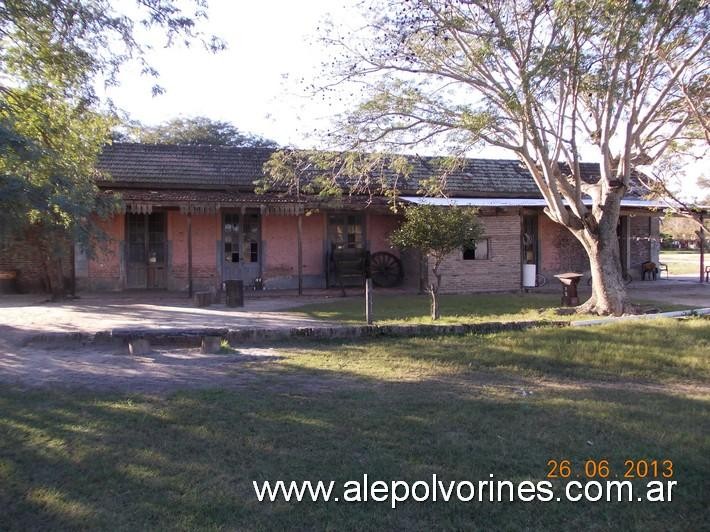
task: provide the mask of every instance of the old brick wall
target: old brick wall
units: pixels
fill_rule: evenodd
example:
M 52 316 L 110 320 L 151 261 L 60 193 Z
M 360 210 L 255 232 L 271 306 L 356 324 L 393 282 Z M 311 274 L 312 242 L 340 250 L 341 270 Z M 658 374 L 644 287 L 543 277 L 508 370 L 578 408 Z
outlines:
M 629 215 L 629 269 L 633 278 L 641 277 L 641 264 L 647 261 L 658 262 L 658 252 L 660 239 L 659 220 L 658 216 L 648 216 L 647 214 Z
M 392 232 L 398 227 L 401 222 L 401 218 L 393 214 L 368 213 L 365 221 L 367 243 L 371 252 L 387 252 L 399 257 L 399 250 L 390 244 L 389 239 Z
M 265 289 L 292 289 L 298 287 L 298 263 L 297 216 L 266 215 L 262 217 L 261 228 L 263 247 L 262 266 Z M 311 288 L 320 288 L 325 286 L 324 268 L 325 262 L 324 248 L 325 230 L 325 214 L 313 214 L 302 218 L 302 253 L 303 259 L 302 270 L 304 287 Z
M 23 235 L 13 235 L 9 234 L 3 235 L 0 245 L 0 270 L 8 270 L 17 272 L 16 288 L 21 292 L 41 292 L 46 290 L 46 270 L 42 254 L 36 244 L 32 229 Z M 66 245 L 64 250 L 61 254 L 62 270 L 66 285 L 69 286 L 71 275 L 70 248 Z
M 221 282 L 221 275 L 218 265 L 219 241 L 221 237 L 221 218 L 219 214 L 192 214 L 192 273 L 194 290 L 219 289 Z M 188 285 L 187 215 L 176 211 L 169 211 L 167 218 L 167 232 L 169 256 L 168 269 L 168 290 L 187 291 Z
M 554 222 L 544 214 L 540 213 L 538 220 L 539 262 L 541 273 L 547 277 L 549 283 L 555 274 L 567 272 L 575 272 L 584 273 L 590 269 L 587 255 L 581 243 L 563 226 Z
M 589 271 L 589 263 L 585 251 L 581 245 L 566 228 L 554 222 L 544 215 L 540 215 L 538 220 L 539 228 L 540 262 L 542 273 L 548 276 L 548 280 L 555 274 L 568 271 L 585 272 Z M 659 237 L 659 222 L 657 216 L 651 216 L 646 212 L 622 211 L 622 216 L 628 216 L 628 252 L 622 239 L 620 252 L 623 259 L 628 257 L 629 271 L 634 279 L 639 277 L 641 263 L 651 260 L 658 263 Z
M 79 289 L 98 290 L 119 290 L 125 288 L 125 260 L 124 256 L 125 224 L 125 215 L 119 214 L 105 220 L 95 218 L 93 222 L 104 236 L 96 241 L 92 253 L 86 262 L 86 267 L 77 268 L 77 284 Z
M 38 258 L 38 253 L 36 248 L 26 239 L 19 239 L 14 235 L 6 235 L 0 243 L 0 270 L 9 270 L 17 272 L 17 288 L 23 292 L 31 292 L 43 290 L 44 284 L 43 274 L 44 270 L 42 263 Z
M 484 228 L 484 237 L 489 238 L 489 258 L 481 260 L 463 260 L 463 251 L 457 251 L 446 258 L 440 268 L 442 275 L 441 293 L 465 293 L 485 291 L 503 291 L 519 289 L 521 284 L 520 217 L 517 211 L 511 209 L 496 214 L 479 216 Z M 429 264 L 429 275 L 433 278 L 430 259 Z

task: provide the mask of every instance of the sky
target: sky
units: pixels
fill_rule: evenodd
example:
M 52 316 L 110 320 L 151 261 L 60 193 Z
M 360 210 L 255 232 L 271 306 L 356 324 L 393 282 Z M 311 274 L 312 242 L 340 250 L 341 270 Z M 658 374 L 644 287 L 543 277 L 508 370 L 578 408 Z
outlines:
M 321 0 L 293 1 L 265 0 L 210 0 L 209 5 L 209 20 L 201 27 L 227 41 L 228 49 L 213 55 L 198 45 L 189 48 L 173 47 L 150 53 L 149 60 L 160 72 L 159 83 L 167 92 L 156 97 L 151 96 L 152 79 L 139 75 L 137 67 L 124 69 L 119 88 L 110 89 L 108 94 L 119 107 L 129 112 L 131 118 L 147 124 L 155 124 L 177 116 L 202 116 L 231 122 L 242 131 L 258 134 L 284 145 L 293 145 L 304 148 L 317 146 L 317 141 L 311 137 L 312 130 L 326 127 L 332 110 L 326 105 L 304 95 L 299 79 L 310 80 L 319 75 L 325 49 L 316 41 L 317 29 L 329 12 L 343 23 L 351 12 L 337 2 Z
M 133 119 L 149 125 L 156 124 L 178 116 L 203 116 L 232 123 L 243 132 L 256 134 L 275 141 L 280 145 L 307 148 L 323 147 L 322 134 L 328 129 L 332 116 L 341 109 L 306 93 L 303 82 L 318 81 L 323 79 L 322 62 L 328 58 L 328 50 L 317 40 L 326 18 L 339 26 L 356 29 L 358 25 L 357 11 L 351 7 L 355 0 L 255 0 L 209 0 L 208 20 L 201 23 L 201 28 L 207 33 L 216 34 L 227 42 L 228 49 L 213 55 L 198 45 L 188 48 L 158 46 L 147 58 L 160 72 L 159 82 L 166 92 L 152 97 L 151 90 L 154 80 L 140 75 L 137 65 L 124 69 L 119 87 L 108 89 L 108 96 Z M 699 174 L 707 174 L 707 160 L 689 166 L 688 175 L 679 177 L 677 186 L 689 198 L 697 193 L 696 181 Z M 471 155 L 490 158 L 513 158 L 507 151 L 489 147 Z

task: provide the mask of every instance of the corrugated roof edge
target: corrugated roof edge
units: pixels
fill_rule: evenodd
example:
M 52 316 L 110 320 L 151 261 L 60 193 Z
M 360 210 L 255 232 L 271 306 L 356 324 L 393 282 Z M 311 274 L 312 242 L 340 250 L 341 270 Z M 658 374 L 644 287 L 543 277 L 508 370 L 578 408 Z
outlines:
M 445 206 L 497 207 L 542 207 L 546 206 L 545 200 L 541 198 L 466 198 L 459 197 L 453 198 L 448 198 L 417 196 L 401 196 L 400 200 L 410 203 L 422 205 Z M 660 209 L 669 208 L 667 203 L 660 200 L 648 200 L 633 198 L 621 199 L 621 207 L 655 208 Z M 591 205 L 592 199 L 583 199 L 584 205 Z

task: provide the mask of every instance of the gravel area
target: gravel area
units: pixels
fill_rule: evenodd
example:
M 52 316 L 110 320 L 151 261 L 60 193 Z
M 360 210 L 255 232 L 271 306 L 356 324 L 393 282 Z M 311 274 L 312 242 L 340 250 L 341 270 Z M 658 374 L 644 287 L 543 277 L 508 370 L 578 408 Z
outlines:
M 79 299 L 57 302 L 49 302 L 41 295 L 0 296 L 0 337 L 17 343 L 24 337 L 41 333 L 72 332 L 91 332 L 134 328 L 147 329 L 248 328 L 271 329 L 328 325 L 324 322 L 287 311 L 305 304 L 333 300 L 321 297 L 256 298 L 247 300 L 243 308 L 229 308 L 222 304 L 217 304 L 204 308 L 196 308 L 187 297 L 173 294 L 144 292 L 140 293 L 92 294 L 82 295 Z

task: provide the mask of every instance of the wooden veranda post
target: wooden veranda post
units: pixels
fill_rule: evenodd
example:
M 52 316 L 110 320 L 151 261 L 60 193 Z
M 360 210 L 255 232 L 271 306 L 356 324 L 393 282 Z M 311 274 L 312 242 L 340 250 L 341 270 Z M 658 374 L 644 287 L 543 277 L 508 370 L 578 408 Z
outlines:
M 300 206 L 299 209 L 299 213 L 297 219 L 297 256 L 298 264 L 297 268 L 298 278 L 298 296 L 302 295 L 303 291 L 303 261 L 302 238 L 302 215 L 300 212 Z
M 193 283 L 192 260 L 192 219 L 191 221 L 192 214 L 191 210 L 188 206 L 187 219 L 187 244 L 188 288 L 189 297 L 192 298 L 193 294 Z
M 70 294 L 72 298 L 76 298 L 76 250 L 75 252 L 76 245 L 76 241 L 72 239 L 70 249 L 70 284 Z
M 370 260 L 370 252 L 368 251 L 366 255 L 365 264 L 365 305 L 366 323 L 370 326 L 373 322 L 373 287 L 371 275 Z
M 302 206 L 300 202 L 300 176 L 299 176 L 296 183 L 296 198 L 298 202 L 297 209 L 298 216 L 297 217 L 297 257 L 298 263 L 297 267 L 298 283 L 298 295 L 301 296 L 303 292 L 303 268 L 302 245 L 302 218 L 303 214 Z
M 700 217 L 700 224 L 701 226 L 698 233 L 700 240 L 700 263 L 699 282 L 702 283 L 704 282 L 705 269 L 704 256 L 705 251 L 704 246 L 705 237 L 704 220 L 704 216 L 701 212 Z

